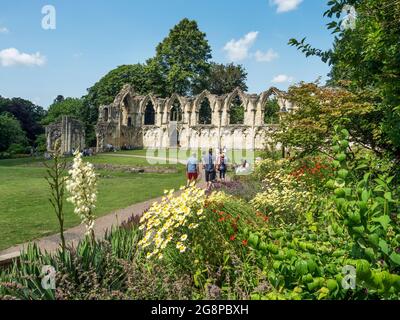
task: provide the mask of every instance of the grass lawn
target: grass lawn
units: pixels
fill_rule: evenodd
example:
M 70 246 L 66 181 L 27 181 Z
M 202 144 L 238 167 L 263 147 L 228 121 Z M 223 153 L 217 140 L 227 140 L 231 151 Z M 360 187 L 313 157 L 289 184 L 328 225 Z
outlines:
M 0 160 L 0 251 L 14 245 L 57 232 L 58 226 L 56 217 L 48 200 L 49 194 L 49 188 L 44 178 L 45 174 L 45 168 L 39 165 L 42 160 L 26 159 Z M 178 174 L 137 174 L 117 172 L 100 171 L 98 200 L 96 215 L 101 216 L 118 209 L 162 195 L 164 189 L 178 188 L 185 183 L 184 167 L 180 165 Z M 145 159 L 129 157 L 118 157 L 106 155 L 99 155 L 87 159 L 95 163 L 107 163 L 140 166 L 149 165 Z M 65 202 L 65 227 L 69 228 L 80 223 L 79 218 L 73 212 L 72 204 Z

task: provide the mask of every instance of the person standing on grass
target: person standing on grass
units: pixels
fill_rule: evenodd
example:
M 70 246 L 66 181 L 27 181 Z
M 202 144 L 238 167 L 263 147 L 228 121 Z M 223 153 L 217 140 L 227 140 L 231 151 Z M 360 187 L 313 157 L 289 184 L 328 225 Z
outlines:
M 218 161 L 217 166 L 217 167 L 219 171 L 219 176 L 220 180 L 225 182 L 225 178 L 227 169 L 227 165 L 225 155 L 223 154 L 221 154 Z
M 199 171 L 199 167 L 197 158 L 195 153 L 193 153 L 191 157 L 188 158 L 186 167 L 187 177 L 187 186 L 189 186 L 194 180 L 194 182 L 198 179 Z
M 210 189 L 213 181 L 214 181 L 216 177 L 215 164 L 215 158 L 213 155 L 213 151 L 210 147 L 208 155 L 206 158 L 206 162 L 204 165 L 205 175 L 205 179 L 207 183 L 207 189 Z

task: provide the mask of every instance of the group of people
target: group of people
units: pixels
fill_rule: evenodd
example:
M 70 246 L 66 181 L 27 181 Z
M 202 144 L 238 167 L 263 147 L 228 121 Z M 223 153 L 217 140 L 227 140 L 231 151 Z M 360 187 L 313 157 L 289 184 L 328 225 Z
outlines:
M 213 149 L 210 148 L 207 155 L 204 151 L 200 164 L 197 158 L 197 154 L 195 153 L 192 154 L 187 161 L 186 169 L 187 177 L 187 186 L 194 181 L 197 181 L 200 177 L 200 169 L 204 170 L 204 175 L 208 190 L 211 186 L 213 182 L 217 180 L 217 170 L 219 173 L 219 177 L 220 181 L 225 181 L 226 177 L 226 173 L 228 168 L 228 164 L 226 154 L 226 149 L 222 150 L 216 157 L 213 153 Z
M 227 151 L 225 147 L 222 149 L 217 151 L 217 157 L 213 153 L 213 149 L 210 148 L 207 155 L 204 151 L 200 163 L 197 158 L 197 154 L 195 153 L 192 154 L 187 161 L 186 169 L 187 179 L 187 185 L 189 185 L 194 181 L 200 180 L 201 175 L 201 171 L 204 172 L 204 177 L 207 184 L 207 189 L 209 190 L 214 182 L 218 180 L 217 174 L 219 173 L 219 181 L 224 182 L 226 181 L 226 173 L 228 169 L 228 163 Z M 243 159 L 240 164 L 232 165 L 236 175 L 244 175 L 250 173 L 250 165 L 247 160 Z

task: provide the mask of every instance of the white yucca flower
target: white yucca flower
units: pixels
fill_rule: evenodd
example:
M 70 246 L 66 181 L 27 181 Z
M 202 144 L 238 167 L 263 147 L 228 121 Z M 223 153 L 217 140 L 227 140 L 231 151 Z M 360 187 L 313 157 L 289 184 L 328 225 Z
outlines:
M 92 236 L 94 239 L 94 223 L 95 217 L 93 213 L 97 198 L 97 178 L 92 164 L 82 160 L 81 153 L 77 150 L 74 154 L 74 158 L 72 168 L 69 172 L 69 177 L 66 182 L 66 188 L 70 195 L 67 201 L 71 202 L 75 207 L 74 211 L 81 219 L 82 224 L 86 225 L 86 234 Z

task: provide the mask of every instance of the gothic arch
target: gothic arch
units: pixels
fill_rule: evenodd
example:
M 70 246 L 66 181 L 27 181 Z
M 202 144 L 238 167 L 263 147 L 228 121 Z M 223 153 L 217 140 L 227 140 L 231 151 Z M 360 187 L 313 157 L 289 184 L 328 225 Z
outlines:
M 247 109 L 247 104 L 248 100 L 245 96 L 243 92 L 238 88 L 228 95 L 226 99 L 225 108 L 226 106 L 227 120 L 229 125 L 238 125 L 245 124 L 245 116 Z
M 118 108 L 120 107 L 121 103 L 123 103 L 123 102 L 127 95 L 128 95 L 131 97 L 135 96 L 134 95 L 134 92 L 133 87 L 129 84 L 125 84 L 121 90 L 117 95 L 114 100 L 113 105 Z
M 203 92 L 196 96 L 196 97 L 193 104 L 193 111 L 195 112 L 199 112 L 201 105 L 202 101 L 207 98 L 209 100 L 212 111 L 214 111 L 214 95 L 211 94 L 208 90 L 204 90 Z
M 178 94 L 174 93 L 169 99 L 167 99 L 165 106 L 165 110 L 166 112 L 170 112 L 171 109 L 173 104 L 176 102 L 174 101 L 178 101 L 181 107 L 183 113 L 184 112 L 185 104 L 185 103 L 184 99 L 180 96 Z
M 194 108 L 193 109 L 195 113 L 196 111 L 196 123 L 202 125 L 211 125 L 212 123 L 214 104 L 213 106 L 212 101 L 210 93 L 206 90 L 201 93 L 195 100 L 193 104 Z
M 271 88 L 264 92 L 260 94 L 259 98 L 259 102 L 260 102 L 263 109 L 267 101 L 271 95 L 275 95 L 279 98 L 284 98 L 284 93 L 275 87 L 271 87 Z
M 244 92 L 238 87 L 226 97 L 225 104 L 227 106 L 227 110 L 229 113 L 229 109 L 232 103 L 232 100 L 238 96 L 244 106 L 245 112 L 247 108 L 248 99 Z
M 182 98 L 176 94 L 174 94 L 167 100 L 165 108 L 167 112 L 167 120 L 168 122 L 172 121 L 176 121 L 181 122 L 184 120 L 185 107 L 185 103 Z
M 147 100 L 147 102 L 145 106 L 144 104 L 144 109 L 142 113 L 141 112 L 142 118 L 143 122 L 142 120 L 143 125 L 155 125 L 156 121 L 156 109 L 152 101 L 153 100 Z
M 144 114 L 146 108 L 149 102 L 151 102 L 156 113 L 160 112 L 159 111 L 159 108 L 157 98 L 155 97 L 151 94 L 147 95 L 146 95 L 140 103 L 140 113 Z

